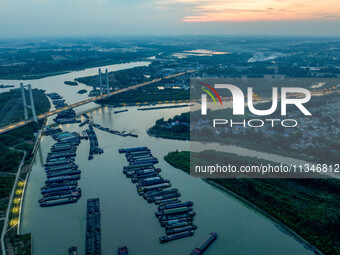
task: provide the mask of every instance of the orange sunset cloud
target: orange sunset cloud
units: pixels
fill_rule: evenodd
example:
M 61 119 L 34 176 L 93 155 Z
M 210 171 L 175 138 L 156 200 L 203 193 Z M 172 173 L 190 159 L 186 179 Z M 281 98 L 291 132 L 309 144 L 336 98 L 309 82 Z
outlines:
M 165 0 L 156 2 L 163 5 L 168 5 L 169 7 L 182 5 L 188 14 L 182 19 L 182 22 L 231 22 L 254 21 L 288 21 L 311 20 L 340 20 L 340 0 L 327 0 L 323 1 L 315 0 L 301 0 L 299 1 L 287 0 L 220 0 Z

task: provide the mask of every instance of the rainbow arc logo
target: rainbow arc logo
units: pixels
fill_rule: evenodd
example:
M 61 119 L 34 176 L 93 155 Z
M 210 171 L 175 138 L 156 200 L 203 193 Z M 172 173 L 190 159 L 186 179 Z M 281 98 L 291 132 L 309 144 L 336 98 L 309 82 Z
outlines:
M 219 101 L 222 107 L 222 101 L 219 95 L 215 89 L 211 86 L 207 84 L 200 82 L 199 83 L 209 89 L 215 94 Z M 203 89 L 201 90 L 205 92 L 211 97 L 215 104 L 217 104 L 217 103 L 214 96 L 213 95 L 210 91 L 204 88 L 200 88 Z

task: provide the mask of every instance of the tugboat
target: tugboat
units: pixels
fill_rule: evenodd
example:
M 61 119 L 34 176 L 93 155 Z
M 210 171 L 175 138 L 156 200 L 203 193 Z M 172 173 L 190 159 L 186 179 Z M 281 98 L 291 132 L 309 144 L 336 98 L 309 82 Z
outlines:
M 118 250 L 118 255 L 128 255 L 128 250 L 126 246 L 122 246 L 124 247 L 119 247 Z

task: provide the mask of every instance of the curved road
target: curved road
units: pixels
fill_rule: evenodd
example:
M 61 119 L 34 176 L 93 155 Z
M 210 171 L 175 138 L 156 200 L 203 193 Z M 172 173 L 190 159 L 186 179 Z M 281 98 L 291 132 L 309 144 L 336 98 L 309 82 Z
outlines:
M 6 251 L 5 247 L 4 238 L 7 231 L 7 226 L 8 226 L 10 210 L 13 200 L 14 195 L 17 185 L 21 170 L 25 160 L 26 156 L 26 151 L 22 151 L 24 154 L 20 163 L 13 186 L 9 202 L 4 223 L 1 236 L 1 242 L 2 254 L 5 255 L 6 255 Z

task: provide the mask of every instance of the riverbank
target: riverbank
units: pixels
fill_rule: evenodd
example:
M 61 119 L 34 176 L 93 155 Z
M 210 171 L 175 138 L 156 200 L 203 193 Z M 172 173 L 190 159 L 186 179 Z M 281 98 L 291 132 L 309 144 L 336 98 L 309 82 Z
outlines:
M 35 135 L 44 124 L 43 119 L 37 123 L 32 123 L 28 125 L 9 132 L 0 136 L 0 146 L 2 153 L 0 157 L 0 169 L 6 177 L 0 177 L 0 217 L 4 217 L 1 239 L 2 244 L 2 249 L 6 249 L 8 254 L 12 254 L 13 251 L 30 251 L 30 235 L 20 236 L 17 232 L 23 198 L 24 181 L 30 170 L 31 163 L 35 155 L 34 152 L 40 138 Z M 21 94 L 16 91 L 1 93 L 0 111 L 6 115 L 2 117 L 2 124 L 6 125 L 10 122 L 14 122 L 23 119 L 24 114 L 21 100 Z M 33 92 L 37 114 L 50 110 L 50 104 L 43 90 L 34 89 Z M 30 253 L 16 253 L 14 254 L 31 254 Z
M 262 210 L 273 219 L 286 227 L 290 234 L 296 234 L 308 241 L 310 247 L 314 246 L 326 254 L 340 254 L 339 248 L 340 244 L 337 238 L 338 220 L 340 216 L 339 211 L 340 205 L 338 197 L 340 185 L 338 180 L 330 179 L 227 179 L 206 179 L 207 182 L 234 194 L 253 206 Z M 190 163 L 190 156 L 189 152 L 180 152 L 171 152 L 164 158 L 168 163 L 177 168 L 189 173 Z M 246 156 L 243 160 L 247 160 Z
M 31 74 L 27 74 L 27 72 L 25 72 L 21 74 L 14 74 L 2 75 L 1 74 L 0 79 L 5 80 L 32 80 L 45 78 L 47 77 L 60 75 L 76 71 L 81 71 L 89 68 L 93 68 L 99 66 L 107 65 L 124 64 L 128 63 L 132 61 L 139 61 L 137 58 L 136 60 L 126 61 L 101 61 L 83 65 L 84 66 L 67 67 L 66 66 L 67 70 L 54 71 L 41 73 Z

